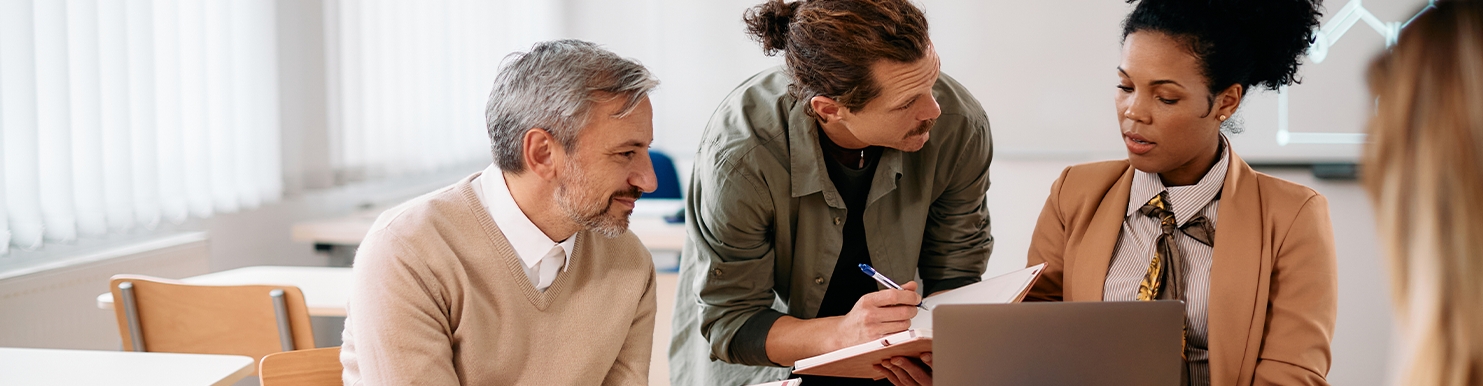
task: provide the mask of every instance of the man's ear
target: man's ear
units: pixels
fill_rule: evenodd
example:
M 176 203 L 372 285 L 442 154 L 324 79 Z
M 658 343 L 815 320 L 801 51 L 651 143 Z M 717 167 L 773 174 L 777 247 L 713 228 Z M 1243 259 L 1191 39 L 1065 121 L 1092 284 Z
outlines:
M 558 158 L 564 155 L 561 145 L 550 132 L 541 128 L 534 128 L 525 132 L 522 138 L 522 152 L 525 169 L 529 172 L 534 173 L 544 179 L 556 179 L 557 166 L 562 161 Z
M 1238 109 L 1244 94 L 1244 88 L 1239 84 L 1233 84 L 1216 96 L 1214 107 L 1214 117 L 1222 122 L 1227 119 L 1231 118 Z
M 819 118 L 825 122 L 830 122 L 840 120 L 844 107 L 836 101 L 831 98 L 820 95 L 810 99 L 810 106 Z

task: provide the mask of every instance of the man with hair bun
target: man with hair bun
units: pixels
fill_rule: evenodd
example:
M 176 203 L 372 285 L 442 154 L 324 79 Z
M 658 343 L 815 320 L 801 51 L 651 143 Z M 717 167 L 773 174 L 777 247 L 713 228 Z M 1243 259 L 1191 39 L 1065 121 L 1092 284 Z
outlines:
M 720 105 L 705 130 L 686 200 L 688 238 L 683 254 L 670 358 L 673 385 L 736 385 L 784 379 L 795 361 L 907 330 L 923 296 L 980 281 L 993 245 L 986 203 L 992 147 L 987 114 L 964 86 L 941 72 L 923 12 L 906 0 L 772 0 L 750 9 L 744 17 L 748 31 L 769 55 L 782 53 L 787 65 L 762 71 L 740 84 Z M 931 353 L 915 358 L 892 358 L 876 367 L 884 382 L 902 385 L 931 384 Z M 873 380 L 804 377 L 807 385 L 876 384 Z M 904 288 L 888 289 L 860 271 L 865 263 Z

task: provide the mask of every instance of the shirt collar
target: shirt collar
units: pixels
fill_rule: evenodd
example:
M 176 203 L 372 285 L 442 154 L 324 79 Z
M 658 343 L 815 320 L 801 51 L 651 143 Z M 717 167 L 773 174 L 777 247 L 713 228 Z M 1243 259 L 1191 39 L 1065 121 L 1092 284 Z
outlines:
M 563 271 L 568 267 L 576 236 L 575 234 L 558 243 L 552 240 L 533 223 L 514 200 L 503 176 L 503 172 L 495 165 L 491 164 L 482 173 L 473 185 L 476 195 L 527 269 L 535 267 L 546 254 L 555 246 L 560 246 L 564 252 Z
M 789 140 L 790 152 L 791 196 L 796 198 L 823 191 L 826 203 L 834 207 L 844 207 L 843 201 L 836 193 L 824 188 L 830 184 L 818 140 L 818 131 L 815 119 L 807 114 L 806 109 L 811 108 L 805 101 L 795 101 L 787 115 L 784 129 Z M 792 99 L 785 94 L 784 98 Z
M 1169 188 L 1165 186 L 1158 174 L 1144 172 L 1135 168 L 1134 175 L 1125 217 L 1134 215 L 1144 205 L 1155 196 L 1164 191 L 1169 191 L 1168 202 L 1172 207 L 1178 225 L 1182 225 L 1201 211 L 1217 196 L 1222 188 L 1227 173 L 1230 156 L 1230 144 L 1222 134 L 1222 151 L 1218 162 L 1194 185 Z
M 829 178 L 818 136 L 824 135 L 815 118 L 808 115 L 806 109 L 811 108 L 807 101 L 794 100 L 785 122 L 790 151 L 791 196 L 797 198 L 822 191 L 827 205 L 845 210 L 845 204 Z M 877 162 L 877 169 L 867 201 L 867 205 L 895 188 L 897 179 L 902 173 L 904 156 L 900 150 L 885 148 Z M 792 99 L 791 95 L 785 95 L 788 101 Z M 934 96 L 938 93 L 934 85 Z

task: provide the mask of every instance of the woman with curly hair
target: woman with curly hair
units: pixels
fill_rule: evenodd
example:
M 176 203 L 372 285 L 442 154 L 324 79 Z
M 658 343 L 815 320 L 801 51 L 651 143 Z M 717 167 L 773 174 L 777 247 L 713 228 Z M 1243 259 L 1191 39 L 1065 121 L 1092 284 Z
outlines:
M 1375 204 L 1377 230 L 1388 258 L 1400 335 L 1398 385 L 1483 385 L 1483 279 L 1483 191 L 1483 2 L 1441 1 L 1406 27 L 1393 49 L 1377 57 L 1369 72 L 1371 91 L 1377 99 L 1376 112 L 1370 123 L 1363 181 Z
M 1184 378 L 1191 385 L 1323 385 L 1331 363 L 1330 347 L 1337 310 L 1337 285 L 1334 242 L 1326 198 L 1309 188 L 1252 170 L 1221 133 L 1241 130 L 1231 119 L 1252 87 L 1275 89 L 1297 81 L 1296 70 L 1319 19 L 1319 0 L 1142 0 L 1124 21 L 1122 58 L 1116 72 L 1115 104 L 1120 133 L 1129 158 L 1067 167 L 1054 184 L 1034 231 L 1027 264 L 1048 264 L 1027 300 L 1045 301 L 1142 301 L 1172 299 L 1185 302 Z

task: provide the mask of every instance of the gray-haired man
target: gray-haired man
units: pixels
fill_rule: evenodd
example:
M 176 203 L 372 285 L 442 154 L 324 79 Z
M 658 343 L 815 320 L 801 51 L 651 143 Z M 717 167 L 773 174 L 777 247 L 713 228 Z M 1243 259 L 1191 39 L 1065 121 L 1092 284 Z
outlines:
M 354 263 L 356 282 L 348 309 L 341 357 L 346 385 L 404 384 L 543 385 L 646 385 L 655 315 L 654 272 L 648 251 L 626 227 L 635 201 L 642 192 L 655 189 L 655 176 L 646 150 L 652 140 L 652 110 L 647 94 L 658 82 L 643 66 L 584 41 L 564 40 L 537 44 L 530 52 L 513 54 L 500 69 L 485 113 L 495 162 L 482 172 L 383 213 L 364 240 Z

